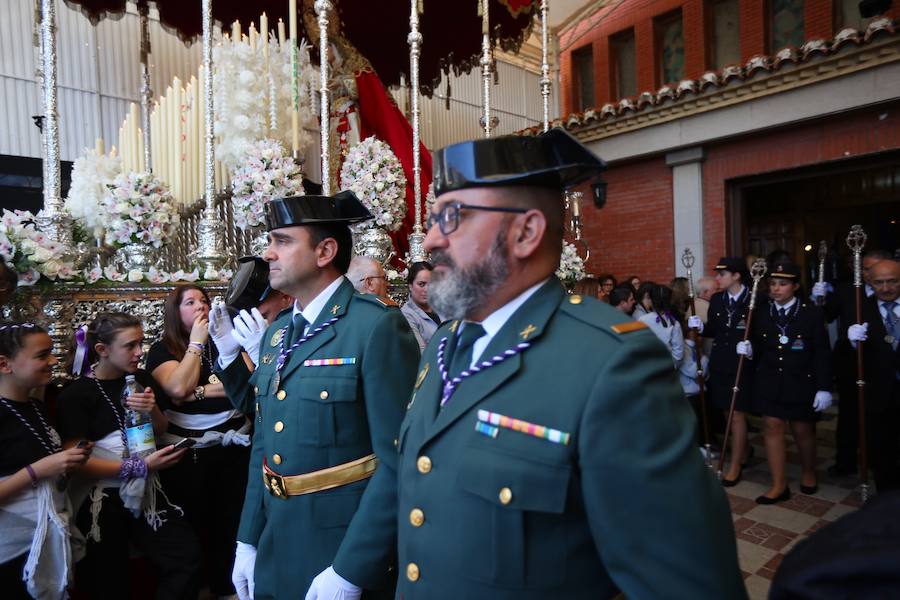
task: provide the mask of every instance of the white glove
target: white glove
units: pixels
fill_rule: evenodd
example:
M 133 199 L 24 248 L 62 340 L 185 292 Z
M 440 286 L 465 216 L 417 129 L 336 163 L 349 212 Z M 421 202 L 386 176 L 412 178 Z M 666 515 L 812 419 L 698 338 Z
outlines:
M 849 326 L 847 334 L 849 340 L 853 343 L 854 347 L 858 342 L 867 340 L 867 333 L 868 323 L 863 323 L 861 324 L 854 324 Z
M 744 355 L 747 359 L 752 359 L 753 355 L 753 351 L 752 346 L 750 341 L 741 341 L 736 344 L 736 353 L 739 355 Z
M 818 282 L 814 284 L 812 290 L 812 294 L 813 298 L 823 298 L 826 296 L 828 289 L 828 284 L 825 282 Z
M 224 304 L 220 302 L 215 304 L 210 312 L 209 319 L 209 334 L 217 348 L 219 356 L 219 363 L 222 368 L 226 367 L 237 358 L 241 351 L 241 344 L 232 336 L 233 326 L 232 321 Z
M 687 324 L 690 329 L 694 329 L 698 331 L 698 333 L 702 333 L 703 329 L 703 323 L 699 316 L 694 315 L 689 317 Z
M 231 332 L 231 336 L 243 347 L 255 365 L 258 364 L 260 349 L 260 345 L 268 324 L 257 308 L 254 307 L 249 314 L 246 310 L 241 310 L 239 314 L 234 318 L 233 324 L 234 328 Z
M 232 575 L 232 582 L 240 600 L 252 600 L 254 593 L 254 573 L 257 550 L 254 546 L 238 541 L 236 548 L 234 565 Z
M 361 597 L 362 589 L 349 582 L 335 572 L 333 566 L 330 566 L 314 578 L 306 595 L 304 600 L 357 600 Z
M 814 412 L 821 412 L 829 408 L 832 404 L 832 394 L 827 391 L 817 391 L 813 402 Z

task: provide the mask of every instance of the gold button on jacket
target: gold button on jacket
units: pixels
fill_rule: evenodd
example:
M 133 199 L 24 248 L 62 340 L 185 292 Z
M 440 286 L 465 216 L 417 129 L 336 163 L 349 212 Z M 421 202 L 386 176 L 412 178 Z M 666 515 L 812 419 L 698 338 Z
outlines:
M 409 581 L 414 582 L 418 580 L 420 575 L 419 568 L 415 563 L 408 563 L 406 570 L 406 576 Z
M 285 390 L 279 390 L 276 394 L 276 398 L 279 400 L 283 400 L 286 398 L 286 394 Z
M 276 464 L 280 464 L 282 463 L 282 459 L 281 455 L 277 454 L 273 454 L 273 462 Z
M 277 432 L 281 432 L 284 428 L 284 423 L 281 421 L 279 421 L 275 423 L 274 427 L 274 431 Z
M 509 504 L 512 500 L 512 491 L 507 487 L 503 487 L 499 493 L 499 498 L 501 503 L 505 505 Z
M 409 519 L 411 524 L 415 527 L 419 527 L 423 524 L 425 519 L 424 512 L 418 508 L 414 508 L 410 513 Z
M 425 474 L 429 473 L 432 468 L 432 463 L 431 459 L 427 456 L 420 456 L 417 461 L 417 468 L 420 473 Z

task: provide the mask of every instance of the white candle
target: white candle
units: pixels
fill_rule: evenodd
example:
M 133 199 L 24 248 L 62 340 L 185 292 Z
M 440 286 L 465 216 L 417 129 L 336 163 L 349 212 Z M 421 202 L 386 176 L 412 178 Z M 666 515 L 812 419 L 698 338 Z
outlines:
M 251 22 L 249 28 L 249 42 L 251 50 L 255 52 L 256 48 L 257 37 L 258 37 L 254 22 Z
M 138 140 L 140 139 L 139 126 L 140 117 L 139 116 L 139 109 L 136 103 L 131 103 L 130 108 L 131 108 L 130 121 L 130 143 L 132 155 L 132 161 L 133 169 L 137 171 L 141 171 L 140 154 L 139 156 Z
M 232 39 L 235 44 L 241 41 L 241 26 L 239 21 L 235 20 L 232 25 Z
M 263 54 L 265 59 L 268 59 L 268 21 L 265 12 L 260 16 L 260 33 L 261 41 L 263 45 Z
M 284 45 L 286 40 L 285 31 L 285 27 L 283 22 L 280 17 L 277 24 L 278 39 L 280 46 Z
M 98 156 L 106 154 L 105 153 L 104 141 L 102 137 L 100 137 L 95 139 L 95 151 Z

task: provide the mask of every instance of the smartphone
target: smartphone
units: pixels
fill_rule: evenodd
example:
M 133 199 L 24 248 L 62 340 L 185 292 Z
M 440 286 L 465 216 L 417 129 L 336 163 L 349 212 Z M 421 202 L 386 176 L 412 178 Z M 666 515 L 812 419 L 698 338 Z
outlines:
M 175 450 L 190 448 L 196 444 L 196 440 L 192 438 L 184 438 L 175 444 L 174 447 Z

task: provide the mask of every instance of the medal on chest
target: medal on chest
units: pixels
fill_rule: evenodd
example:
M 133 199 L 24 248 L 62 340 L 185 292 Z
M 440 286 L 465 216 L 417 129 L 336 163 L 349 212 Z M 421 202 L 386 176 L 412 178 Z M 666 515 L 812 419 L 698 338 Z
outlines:
M 782 334 L 783 335 L 780 335 L 778 339 L 780 344 L 784 345 L 788 343 L 789 339 L 787 336 Z

